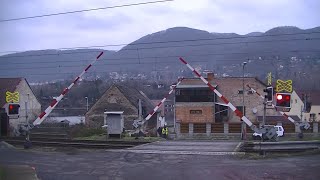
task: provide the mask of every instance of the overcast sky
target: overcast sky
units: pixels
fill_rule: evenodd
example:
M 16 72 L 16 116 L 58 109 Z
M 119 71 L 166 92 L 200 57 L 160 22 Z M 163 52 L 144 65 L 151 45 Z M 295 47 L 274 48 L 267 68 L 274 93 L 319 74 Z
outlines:
M 8 22 L 0 22 L 0 52 L 7 51 L 20 51 L 38 49 L 46 49 L 89 46 L 100 45 L 129 43 L 145 35 L 173 27 L 180 26 L 195 28 L 211 32 L 232 32 L 240 34 L 245 34 L 258 31 L 264 32 L 274 27 L 287 25 L 294 26 L 304 29 L 312 28 L 320 25 L 320 0 L 314 0 L 206 0 L 176 0 L 173 2 L 169 2 L 137 6 L 126 7 L 56 16 Z M 152 1 L 154 0 L 50 0 L 0 0 L 0 19 L 8 19 L 77 10 Z M 121 47 L 107 47 L 104 49 L 118 49 Z

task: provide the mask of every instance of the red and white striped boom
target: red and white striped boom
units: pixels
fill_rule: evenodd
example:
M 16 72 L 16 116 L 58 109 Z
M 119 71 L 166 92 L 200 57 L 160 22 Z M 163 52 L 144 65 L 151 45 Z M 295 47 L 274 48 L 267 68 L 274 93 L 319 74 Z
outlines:
M 227 106 L 231 108 L 231 110 L 235 112 L 237 116 L 241 119 L 252 129 L 256 132 L 259 132 L 259 130 L 247 117 L 243 115 L 241 111 L 240 111 L 232 104 L 214 87 L 196 70 L 190 65 L 182 58 L 180 56 L 180 61 L 185 64 L 188 68 L 202 80 L 215 94 L 222 99 Z
M 295 120 L 282 111 L 279 111 L 281 115 L 282 115 L 292 122 L 293 123 L 295 123 Z M 260 97 L 263 99 L 265 99 L 265 97 L 259 93 L 254 89 L 248 85 L 246 86 L 248 87 L 255 93 Z M 276 106 L 275 105 L 271 103 L 271 106 L 276 109 Z
M 145 119 L 147 122 L 154 114 L 165 101 L 168 97 L 176 88 L 182 81 L 184 78 L 180 78 L 176 85 L 173 85 L 171 90 L 169 92 L 158 104 L 153 110 L 153 111 L 149 113 L 147 117 Z
M 41 124 L 46 117 L 48 116 L 61 100 L 69 91 L 77 82 L 89 69 L 103 54 L 103 52 L 101 52 L 82 72 L 68 87 L 64 89 L 60 96 L 53 100 L 48 108 L 38 116 L 38 117 L 33 123 L 34 126 L 37 125 Z

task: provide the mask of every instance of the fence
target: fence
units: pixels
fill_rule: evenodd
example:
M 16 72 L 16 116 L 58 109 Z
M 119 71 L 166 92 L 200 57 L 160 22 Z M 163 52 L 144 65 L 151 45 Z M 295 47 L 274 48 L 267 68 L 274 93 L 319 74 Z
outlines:
M 211 126 L 211 133 L 224 133 L 224 123 L 212 123 Z
M 189 123 L 181 123 L 180 126 L 180 132 L 183 133 L 189 133 Z
M 194 133 L 206 133 L 206 124 L 204 123 L 195 123 L 193 126 L 194 129 L 193 130 Z
M 180 127 L 180 131 L 176 131 L 182 133 L 180 134 L 185 134 L 192 135 L 193 133 L 198 134 L 207 134 L 207 136 L 210 136 L 216 134 L 233 134 L 233 135 L 242 133 L 241 132 L 241 123 L 208 123 L 210 124 L 204 123 L 181 123 L 179 124 L 181 125 L 176 127 Z M 296 125 L 292 123 L 282 123 L 282 125 L 285 131 L 285 134 L 293 134 L 299 132 L 298 126 L 294 126 Z M 311 134 L 313 133 L 317 133 L 319 132 L 319 128 L 318 123 L 310 123 L 310 128 L 307 130 L 305 130 L 302 132 Z M 255 133 L 253 131 L 250 127 L 246 126 L 246 133 L 249 134 Z M 259 123 L 254 123 L 255 126 L 259 127 Z M 211 127 L 207 126 L 210 125 Z

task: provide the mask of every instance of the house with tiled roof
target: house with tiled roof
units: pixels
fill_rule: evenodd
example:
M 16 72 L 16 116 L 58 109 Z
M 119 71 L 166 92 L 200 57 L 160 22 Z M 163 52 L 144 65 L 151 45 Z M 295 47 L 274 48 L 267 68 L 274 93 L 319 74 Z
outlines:
M 23 124 L 27 121 L 31 121 L 35 120 L 37 116 L 41 113 L 41 105 L 36 97 L 29 84 L 25 78 L 0 78 L 0 107 L 4 111 L 8 113 L 8 107 L 9 103 L 16 103 L 20 105 L 19 114 L 14 116 L 9 116 L 9 121 L 10 125 L 10 129 L 18 127 L 19 124 Z M 9 93 L 16 93 L 17 99 L 13 100 L 9 98 L 6 98 L 7 94 L 11 94 Z
M 147 96 L 142 92 L 133 87 L 129 87 L 125 84 L 117 83 L 108 88 L 93 106 L 90 108 L 85 117 L 86 119 L 85 121 L 87 125 L 95 127 L 101 127 L 104 122 L 104 112 L 113 112 L 111 111 L 119 112 L 123 112 L 124 124 L 125 129 L 128 130 L 133 129 L 133 121 L 139 118 L 139 99 L 141 100 L 142 110 L 142 118 L 144 118 L 152 111 L 155 106 Z M 154 114 L 147 124 L 147 129 L 152 129 L 156 127 L 157 119 L 157 114 Z

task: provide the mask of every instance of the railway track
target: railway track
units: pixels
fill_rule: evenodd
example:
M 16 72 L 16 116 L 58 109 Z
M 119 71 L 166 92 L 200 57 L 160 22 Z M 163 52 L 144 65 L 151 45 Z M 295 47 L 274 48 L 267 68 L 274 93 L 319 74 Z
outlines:
M 121 149 L 128 148 L 143 144 L 150 143 L 149 141 L 133 141 L 113 140 L 105 141 L 83 140 L 76 140 L 64 139 L 42 138 L 33 138 L 32 141 L 32 145 L 34 146 L 55 147 L 75 147 L 79 148 L 100 149 Z M 19 145 L 23 146 L 25 142 L 24 138 L 22 137 L 7 137 L 5 138 L 0 138 L 0 141 L 4 141 L 10 144 L 15 145 Z

